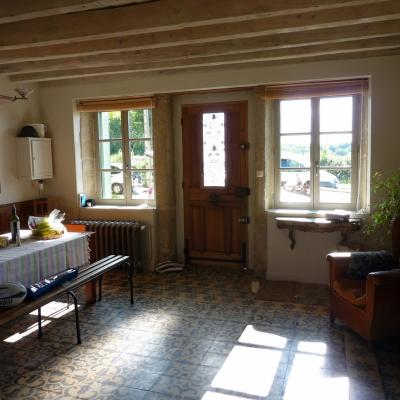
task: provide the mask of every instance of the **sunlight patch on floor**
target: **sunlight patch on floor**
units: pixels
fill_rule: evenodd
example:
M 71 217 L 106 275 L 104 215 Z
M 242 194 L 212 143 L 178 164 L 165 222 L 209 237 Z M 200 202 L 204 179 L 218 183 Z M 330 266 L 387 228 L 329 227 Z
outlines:
M 248 397 L 244 397 L 233 395 L 229 395 L 221 393 L 208 391 L 202 396 L 201 400 L 249 400 L 249 398 Z
M 70 304 L 68 308 L 67 303 L 59 302 L 54 301 L 40 308 L 42 317 L 45 317 L 53 319 L 57 319 L 73 311 L 74 311 L 74 306 Z M 18 332 L 4 339 L 4 342 L 9 343 L 14 343 L 31 334 L 38 330 L 38 325 L 39 324 L 35 323 L 22 332 Z M 51 323 L 51 320 L 42 320 L 41 324 L 42 328 L 47 325 Z M 29 315 L 36 316 L 38 315 L 38 310 L 34 310 L 33 312 L 29 313 Z
M 285 348 L 287 341 L 285 337 L 270 333 L 256 330 L 252 325 L 248 325 L 243 332 L 239 339 L 240 343 L 276 348 L 281 349 Z
M 327 361 L 327 344 L 321 341 L 299 341 L 294 354 L 288 345 L 288 339 L 282 336 L 257 329 L 248 324 L 238 340 L 240 344 L 234 346 L 212 382 L 211 387 L 216 391 L 210 390 L 205 393 L 202 400 L 238 400 L 249 399 L 255 396 L 267 396 L 276 393 L 271 393 L 271 389 L 274 383 L 282 385 L 280 391 L 285 400 L 299 399 L 316 400 L 349 400 L 349 378 L 344 374 L 332 369 Z M 277 376 L 278 368 L 283 366 L 287 365 L 288 376 L 285 384 Z M 228 393 L 221 393 L 217 391 L 225 391 Z
M 297 347 L 297 350 L 303 352 L 307 353 L 311 353 L 321 355 L 326 355 L 327 351 L 327 347 L 326 343 L 320 342 L 312 342 L 300 341 Z
M 290 372 L 285 389 L 284 399 L 289 400 L 303 398 L 309 400 L 349 400 L 349 378 L 334 370 L 324 369 L 326 361 L 324 356 L 312 354 L 296 354 L 290 366 L 289 364 Z
M 73 303 L 68 304 L 64 302 L 60 302 L 54 301 L 50 303 L 49 303 L 41 308 L 41 314 L 43 317 L 47 317 L 57 319 L 69 313 L 74 311 L 74 307 Z M 37 316 L 39 311 L 35 310 L 33 311 L 28 315 L 32 315 Z M 79 303 L 78 305 L 78 309 L 80 307 Z
M 268 396 L 282 355 L 281 351 L 276 350 L 256 348 L 236 345 L 232 350 L 212 382 L 212 387 L 256 396 Z
M 9 337 L 5 339 L 4 338 L 4 342 L 9 343 L 13 343 L 17 342 L 23 338 L 37 331 L 38 331 L 38 324 L 36 323 L 27 328 L 26 330 L 22 332 L 18 332 Z M 47 325 L 51 323 L 51 321 L 47 320 L 42 320 L 41 324 L 42 328 Z

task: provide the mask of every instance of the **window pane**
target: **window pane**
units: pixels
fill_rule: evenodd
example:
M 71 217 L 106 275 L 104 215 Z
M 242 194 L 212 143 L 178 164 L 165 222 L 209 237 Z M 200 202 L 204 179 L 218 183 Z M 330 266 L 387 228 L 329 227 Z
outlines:
M 320 175 L 320 202 L 327 203 L 351 203 L 351 169 L 344 169 L 340 170 L 336 169 L 331 169 L 327 170 L 321 169 L 319 173 Z
M 226 173 L 225 158 L 225 117 L 224 113 L 204 113 L 203 118 L 203 183 L 205 187 L 225 187 Z
M 132 188 L 132 192 L 131 199 L 154 199 L 154 175 L 153 171 L 132 171 L 131 176 Z
M 347 97 L 325 98 L 320 100 L 320 132 L 352 132 L 353 110 L 353 97 Z
M 122 140 L 112 140 L 114 141 L 99 142 L 99 149 L 100 169 L 111 169 L 111 165 L 117 163 L 121 163 L 121 167 L 123 162 L 122 149 Z
M 129 138 L 133 139 L 152 138 L 152 111 L 148 109 L 136 109 L 134 110 L 129 110 L 128 115 Z
M 134 140 L 136 141 L 130 141 L 129 146 L 130 150 L 131 168 L 134 169 L 153 169 L 153 148 L 152 141 Z
M 310 155 L 311 135 L 285 135 L 280 137 L 280 164 L 281 168 L 304 168 L 302 167 L 310 168 Z
M 280 175 L 280 184 L 281 188 L 280 195 L 280 201 L 283 202 L 303 203 L 310 202 L 310 170 L 295 170 L 287 171 L 281 170 Z
M 122 172 L 119 174 L 114 174 L 110 171 L 101 171 L 101 175 L 102 199 L 124 199 L 124 189 Z
M 306 133 L 311 132 L 311 99 L 304 99 L 302 100 L 288 100 L 280 101 L 280 133 Z
M 100 140 L 113 139 L 117 139 L 122 137 L 121 128 L 121 112 L 117 111 L 111 112 L 98 112 L 98 134 Z
M 352 138 L 352 134 L 320 134 L 320 165 L 330 167 L 330 166 L 351 167 L 351 156 Z
M 125 189 L 124 184 L 124 178 L 122 166 L 122 163 L 116 163 L 111 165 L 111 188 L 113 196 L 112 198 L 120 199 L 124 198 Z

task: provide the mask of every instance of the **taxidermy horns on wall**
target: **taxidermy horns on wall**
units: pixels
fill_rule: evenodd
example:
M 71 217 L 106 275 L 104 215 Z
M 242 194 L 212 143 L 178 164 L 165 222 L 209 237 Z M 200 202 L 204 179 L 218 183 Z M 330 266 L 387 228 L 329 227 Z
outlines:
M 33 93 L 33 89 L 23 88 L 17 88 L 13 89 L 17 92 L 17 96 L 12 96 L 0 95 L 0 104 L 3 104 L 16 101 L 17 100 L 27 100 L 29 96 Z

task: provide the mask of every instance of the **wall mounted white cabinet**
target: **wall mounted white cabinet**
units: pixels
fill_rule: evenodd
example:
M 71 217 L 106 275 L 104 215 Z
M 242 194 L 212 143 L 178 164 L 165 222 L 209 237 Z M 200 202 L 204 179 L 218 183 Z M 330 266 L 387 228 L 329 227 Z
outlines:
M 33 180 L 37 180 L 53 178 L 52 156 L 51 145 L 51 139 L 47 138 L 35 138 L 28 137 L 24 138 L 17 138 L 17 149 L 18 171 L 19 178 L 29 178 Z

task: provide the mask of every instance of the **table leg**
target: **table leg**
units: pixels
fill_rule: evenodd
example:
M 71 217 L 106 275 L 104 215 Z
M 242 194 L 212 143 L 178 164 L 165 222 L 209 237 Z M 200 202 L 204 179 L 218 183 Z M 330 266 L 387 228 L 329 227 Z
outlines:
M 96 301 L 96 280 L 86 283 L 85 286 L 85 303 L 88 304 L 95 303 Z

